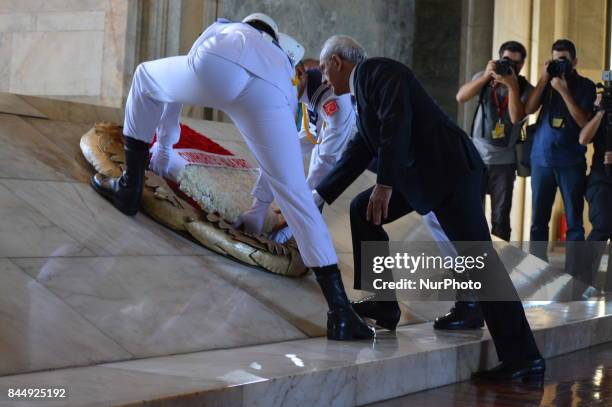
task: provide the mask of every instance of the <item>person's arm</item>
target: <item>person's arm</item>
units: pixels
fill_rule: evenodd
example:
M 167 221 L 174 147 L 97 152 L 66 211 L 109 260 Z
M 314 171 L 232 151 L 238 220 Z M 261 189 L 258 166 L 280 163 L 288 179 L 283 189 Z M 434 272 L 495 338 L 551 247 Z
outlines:
M 253 197 L 253 200 L 250 208 L 240 214 L 232 226 L 233 228 L 237 229 L 241 228 L 248 233 L 255 235 L 258 235 L 262 233 L 268 210 L 274 198 L 268 182 L 260 168 L 260 173 L 251 193 Z
M 392 193 L 392 188 L 396 183 L 396 178 L 403 167 L 409 165 L 415 158 L 410 156 L 411 146 L 413 136 L 412 131 L 413 115 L 409 81 L 400 70 L 389 66 L 384 66 L 375 72 L 366 90 L 372 104 L 376 109 L 380 136 L 377 159 L 378 164 L 377 173 L 377 181 L 371 194 L 367 209 L 366 219 L 379 226 L 388 216 L 388 208 Z
M 562 96 L 564 103 L 565 103 L 570 114 L 579 127 L 583 128 L 588 122 L 590 118 L 590 113 L 581 108 L 572 95 L 567 84 L 565 77 L 556 77 L 551 80 L 551 86 Z
M 256 198 L 260 201 L 270 203 L 274 200 L 274 196 L 268 182 L 263 173 L 261 169 L 259 169 L 259 175 L 251 191 L 251 195 Z
M 601 124 L 603 118 L 606 112 L 599 110 L 594 116 L 582 129 L 579 136 L 579 140 L 580 144 L 585 145 L 589 144 L 595 136 Z
M 499 83 L 507 87 L 508 91 L 508 107 L 510 119 L 512 124 L 515 124 L 523 120 L 526 115 L 525 112 L 525 107 L 521 99 L 518 77 L 513 73 L 510 75 L 500 75 L 493 73 L 495 80 Z
M 403 73 L 394 67 L 385 66 L 375 72 L 366 90 L 370 96 L 369 101 L 376 110 L 379 128 L 379 138 L 377 160 L 378 165 L 377 172 L 377 184 L 388 186 L 393 186 L 399 169 L 413 158 L 409 156 L 411 150 L 413 113 L 408 79 L 404 77 Z
M 316 186 L 331 170 L 340 157 L 344 148 L 346 147 L 348 140 L 352 135 L 353 126 L 355 119 L 353 108 L 349 97 L 334 97 L 324 101 L 320 114 L 325 118 L 326 127 L 321 130 L 321 136 L 317 145 L 312 151 L 312 156 L 308 170 L 307 181 L 309 186 Z
M 326 203 L 331 204 L 366 170 L 373 157 L 362 136 L 358 132 L 349 142 L 346 149 L 340 159 L 322 181 L 316 186 L 315 191 Z
M 486 69 L 482 75 L 477 74 L 472 80 L 464 84 L 459 90 L 456 96 L 457 102 L 462 104 L 467 102 L 479 94 L 483 87 L 487 85 L 492 79 L 495 68 L 495 62 L 496 61 L 492 60 L 488 62 Z
M 550 61 L 547 61 L 544 65 L 541 75 L 538 81 L 536 86 L 530 94 L 525 107 L 525 112 L 527 115 L 535 113 L 542 105 L 542 97 L 545 89 L 549 82 L 551 78 L 547 71 Z

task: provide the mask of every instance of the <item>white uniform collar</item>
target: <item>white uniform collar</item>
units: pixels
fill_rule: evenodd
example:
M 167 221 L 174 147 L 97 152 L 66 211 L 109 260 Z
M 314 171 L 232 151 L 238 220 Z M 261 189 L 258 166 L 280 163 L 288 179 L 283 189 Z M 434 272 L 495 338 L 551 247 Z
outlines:
M 353 96 L 355 96 L 354 83 L 354 77 L 357 65 L 355 65 L 350 74 L 349 80 L 349 84 L 350 94 Z

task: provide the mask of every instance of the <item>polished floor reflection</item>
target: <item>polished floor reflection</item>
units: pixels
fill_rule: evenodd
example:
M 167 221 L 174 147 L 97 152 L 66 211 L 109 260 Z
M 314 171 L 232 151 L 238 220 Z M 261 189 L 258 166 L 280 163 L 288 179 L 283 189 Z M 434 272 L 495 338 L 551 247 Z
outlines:
M 484 407 L 507 406 L 505 407 L 544 406 L 575 407 L 590 406 L 612 406 L 612 344 L 609 343 L 547 360 L 547 371 L 544 381 L 539 383 L 521 383 L 521 382 L 494 384 L 484 382 L 464 382 L 426 391 L 387 401 L 371 404 L 367 407 L 401 407 L 405 406 L 418 407 L 471 407 L 475 406 Z

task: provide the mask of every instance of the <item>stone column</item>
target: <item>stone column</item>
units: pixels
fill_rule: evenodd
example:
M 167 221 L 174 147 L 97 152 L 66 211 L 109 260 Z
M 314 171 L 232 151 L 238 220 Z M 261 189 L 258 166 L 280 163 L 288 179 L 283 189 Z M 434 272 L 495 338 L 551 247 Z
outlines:
M 462 5 L 461 36 L 461 45 L 459 69 L 458 87 L 471 80 L 474 74 L 485 69 L 487 62 L 492 58 L 493 38 L 494 4 L 494 0 L 463 0 Z M 477 102 L 478 101 L 474 100 L 458 106 L 457 122 L 462 126 L 466 132 L 470 131 Z
M 127 41 L 131 46 L 126 54 L 126 68 L 124 101 L 127 96 L 135 68 L 139 63 L 150 60 L 185 54 L 189 51 L 193 43 L 206 27 L 217 19 L 218 0 L 129 0 L 131 5 L 128 15 L 128 27 L 134 27 L 131 39 Z M 205 109 L 200 107 L 184 106 L 183 115 L 200 118 L 215 119 L 217 115 L 210 109 Z
M 414 10 L 414 35 L 412 64 L 414 72 L 432 97 L 436 100 L 447 114 L 453 118 L 457 117 L 457 105 L 455 97 L 460 80 L 459 75 L 460 68 L 461 40 L 462 2 L 456 1 L 434 0 L 416 0 Z

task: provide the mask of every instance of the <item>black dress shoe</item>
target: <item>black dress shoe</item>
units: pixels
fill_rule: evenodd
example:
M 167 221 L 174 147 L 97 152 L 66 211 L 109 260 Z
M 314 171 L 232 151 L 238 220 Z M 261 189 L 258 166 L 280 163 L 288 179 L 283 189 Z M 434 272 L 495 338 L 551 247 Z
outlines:
M 375 297 L 371 296 L 352 303 L 352 307 L 358 315 L 364 318 L 369 318 L 374 320 L 376 325 L 388 330 L 393 331 L 395 330 L 401 316 L 401 311 L 396 301 L 379 301 L 374 299 Z
M 484 327 L 484 320 L 481 309 L 478 303 L 474 302 L 457 302 L 453 308 L 445 315 L 437 318 L 434 322 L 434 329 L 447 330 L 460 330 L 479 329 Z
M 329 266 L 313 268 L 318 283 L 327 301 L 329 308 L 327 315 L 327 338 L 331 340 L 346 340 L 371 339 L 375 337 L 375 332 L 374 328 L 370 326 L 354 311 L 346 295 L 339 270 L 335 264 Z
M 338 341 L 361 339 L 371 339 L 375 337 L 375 332 L 374 328 L 370 326 L 361 318 L 355 312 L 352 308 L 347 308 L 347 309 L 328 310 L 327 331 L 327 338 L 331 340 L 340 340 Z
M 545 360 L 542 358 L 531 360 L 532 361 L 512 362 L 503 362 L 489 370 L 478 372 L 473 375 L 473 379 L 482 380 L 500 381 L 505 380 L 521 380 L 526 381 L 543 379 L 546 368 Z
M 135 215 L 138 211 L 140 204 L 144 182 L 144 174 L 149 155 L 148 144 L 142 141 L 126 136 L 125 139 L 125 170 L 121 176 L 117 178 L 107 177 L 99 173 L 94 175 L 91 179 L 91 185 L 98 193 L 108 200 L 119 210 L 125 214 L 131 216 Z

